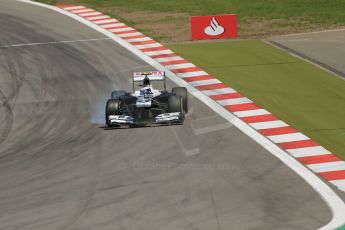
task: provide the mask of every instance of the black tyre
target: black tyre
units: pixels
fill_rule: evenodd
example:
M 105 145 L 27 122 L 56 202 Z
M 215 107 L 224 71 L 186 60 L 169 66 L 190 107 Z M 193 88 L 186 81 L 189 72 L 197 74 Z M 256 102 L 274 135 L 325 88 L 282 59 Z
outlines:
M 172 92 L 181 97 L 182 99 L 182 105 L 183 111 L 185 114 L 188 113 L 188 98 L 187 89 L 184 87 L 176 87 L 172 89 Z
M 111 95 L 111 99 L 119 99 L 119 97 L 125 95 L 126 91 L 112 91 Z
M 182 102 L 182 98 L 180 96 L 176 95 L 171 95 L 173 96 L 169 96 L 168 101 L 168 112 L 181 112 L 183 111 Z
M 114 125 L 112 125 L 110 123 L 109 116 L 112 115 L 120 115 L 120 100 L 116 99 L 109 99 L 106 104 L 105 115 L 106 125 L 110 127 Z

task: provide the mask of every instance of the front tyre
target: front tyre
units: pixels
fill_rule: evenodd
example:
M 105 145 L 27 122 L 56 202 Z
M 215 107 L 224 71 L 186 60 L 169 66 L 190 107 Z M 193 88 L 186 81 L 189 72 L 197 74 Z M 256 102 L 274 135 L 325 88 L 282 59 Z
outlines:
M 176 95 L 171 95 L 173 96 L 169 96 L 168 101 L 168 112 L 172 113 L 175 112 L 181 112 L 183 111 L 182 102 L 182 98 L 180 96 Z
M 105 115 L 106 125 L 109 127 L 114 127 L 114 125 L 110 123 L 109 116 L 112 115 L 120 115 L 120 100 L 116 99 L 108 99 L 106 104 Z
M 184 87 L 174 87 L 171 91 L 182 98 L 182 105 L 183 111 L 186 115 L 188 112 L 188 96 L 187 89 Z

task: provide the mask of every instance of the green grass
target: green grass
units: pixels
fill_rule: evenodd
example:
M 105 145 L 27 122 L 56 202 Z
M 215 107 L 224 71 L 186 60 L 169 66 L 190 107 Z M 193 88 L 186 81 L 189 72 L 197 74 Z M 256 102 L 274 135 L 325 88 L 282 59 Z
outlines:
M 287 32 L 297 28 L 303 29 L 312 24 L 313 29 L 324 26 L 328 27 L 341 26 L 345 25 L 345 0 L 278 0 L 252 0 L 250 1 L 240 0 L 151 0 L 85 0 L 37 0 L 50 4 L 65 4 L 67 3 L 82 4 L 101 10 L 111 7 L 121 7 L 128 10 L 139 11 L 167 12 L 176 13 L 185 13 L 189 15 L 203 15 L 214 14 L 233 13 L 237 14 L 239 18 L 240 30 L 246 31 L 246 28 L 253 31 L 255 27 L 248 27 L 248 23 L 253 24 L 262 22 L 262 20 L 283 19 L 283 21 L 276 21 L 266 26 L 266 30 L 270 31 L 275 25 L 282 28 L 286 27 Z
M 229 85 L 288 123 L 336 154 L 345 158 L 345 81 L 329 73 L 258 40 L 236 40 L 232 41 L 171 45 L 169 48 Z
M 304 17 L 311 17 L 313 20 L 321 22 L 328 21 L 334 23 L 345 23 L 345 0 L 334 0 L 330 1 L 320 0 L 254 0 L 250 1 L 238 0 L 203 0 L 202 2 L 199 0 L 144 0 L 105 0 L 101 1 L 97 0 L 72 0 L 68 1 L 54 0 L 41 0 L 41 2 L 47 2 L 51 4 L 62 2 L 76 2 L 101 7 L 117 6 L 139 10 L 144 10 L 170 12 L 181 12 L 193 15 L 202 15 L 224 13 L 236 13 L 243 17 L 259 17 L 271 19 L 274 18 Z

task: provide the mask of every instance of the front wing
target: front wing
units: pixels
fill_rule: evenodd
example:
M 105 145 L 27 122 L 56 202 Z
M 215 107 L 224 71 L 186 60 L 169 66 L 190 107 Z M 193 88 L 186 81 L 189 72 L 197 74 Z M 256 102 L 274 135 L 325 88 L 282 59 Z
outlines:
M 108 119 L 109 119 L 109 124 L 114 125 L 128 125 L 155 124 L 160 124 L 179 123 L 183 123 L 184 119 L 184 114 L 180 112 L 175 112 L 171 113 L 165 113 L 159 114 L 156 116 L 150 119 L 146 120 L 134 119 L 133 117 L 126 115 L 110 115 Z

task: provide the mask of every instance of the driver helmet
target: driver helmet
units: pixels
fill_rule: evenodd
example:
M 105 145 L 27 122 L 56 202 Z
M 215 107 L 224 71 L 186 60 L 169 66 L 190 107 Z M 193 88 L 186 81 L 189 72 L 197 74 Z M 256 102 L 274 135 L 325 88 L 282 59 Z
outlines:
M 143 80 L 143 85 L 146 86 L 150 85 L 150 80 L 146 75 L 145 78 Z

